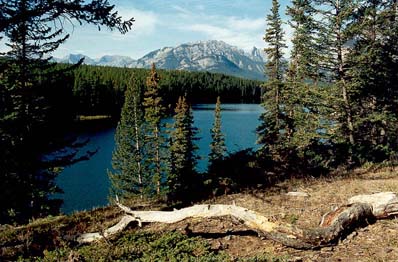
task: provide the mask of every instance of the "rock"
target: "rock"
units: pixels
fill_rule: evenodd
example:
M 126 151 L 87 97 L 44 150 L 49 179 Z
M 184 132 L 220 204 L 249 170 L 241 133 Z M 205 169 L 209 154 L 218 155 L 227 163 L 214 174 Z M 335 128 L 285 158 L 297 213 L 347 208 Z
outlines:
M 328 247 L 325 247 L 321 249 L 321 251 L 330 252 L 332 252 L 334 249 L 334 247 L 330 247 L 332 246 Z
M 301 257 L 294 257 L 288 260 L 290 262 L 302 262 L 303 260 L 303 258 Z
M 220 241 L 216 241 L 214 244 L 213 242 L 212 249 L 217 250 L 221 250 L 223 249 L 223 245 Z
M 349 240 L 351 240 L 359 234 L 355 231 L 353 232 L 349 235 L 348 235 L 346 239 Z
M 296 197 L 309 197 L 309 194 L 304 192 L 289 192 L 285 195 L 289 196 Z
M 384 250 L 384 253 L 388 254 L 386 253 L 390 253 L 395 250 L 391 248 L 387 248 Z
M 232 235 L 229 235 L 225 237 L 225 240 L 230 241 L 232 239 Z

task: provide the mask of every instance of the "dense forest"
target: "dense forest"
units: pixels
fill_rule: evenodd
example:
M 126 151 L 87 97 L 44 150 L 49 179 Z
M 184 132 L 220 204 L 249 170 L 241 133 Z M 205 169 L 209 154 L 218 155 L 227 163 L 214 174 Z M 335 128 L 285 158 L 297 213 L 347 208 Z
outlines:
M 131 29 L 134 19 L 124 21 L 107 1 L 84 2 L 79 0 L 71 1 L 0 1 L 2 7 L 0 13 L 0 37 L 6 41 L 9 51 L 1 54 L 0 65 L 0 143 L 1 153 L 0 162 L 1 170 L 0 203 L 1 207 L 0 223 L 25 222 L 29 219 L 58 213 L 61 200 L 49 198 L 53 193 L 61 192 L 53 180 L 64 167 L 89 158 L 95 151 L 80 155 L 79 150 L 87 141 L 77 141 L 67 133 L 75 119 L 81 115 L 88 116 L 103 115 L 119 119 L 122 107 L 126 99 L 125 94 L 134 76 L 135 96 L 145 93 L 149 70 L 137 69 L 85 66 L 80 63 L 75 65 L 53 64 L 49 55 L 68 39 L 69 35 L 64 26 L 65 20 L 91 24 L 125 33 Z M 156 86 L 164 112 L 160 115 L 151 115 L 149 107 L 145 117 L 153 118 L 153 126 L 145 125 L 145 131 L 158 136 L 159 118 L 173 114 L 175 104 L 182 95 L 189 103 L 212 102 L 220 95 L 228 102 L 259 102 L 261 95 L 260 82 L 232 77 L 221 74 L 160 70 L 157 74 Z M 154 174 L 158 182 L 165 177 L 164 164 L 157 164 Z M 163 150 L 163 143 L 147 138 L 147 145 L 154 144 Z M 54 21 L 54 27 L 48 21 Z M 160 184 L 155 190 L 160 191 Z M 149 175 L 150 180 L 156 179 Z
M 48 55 L 68 39 L 69 35 L 65 28 L 65 22 L 86 23 L 118 31 L 123 34 L 130 30 L 134 22 L 133 18 L 124 21 L 107 1 L 58 1 L 0 0 L 0 38 L 4 40 L 9 50 L 3 54 L 6 58 L 0 61 L 0 175 L 1 179 L 0 190 L 0 223 L 25 222 L 33 218 L 59 213 L 60 201 L 48 197 L 59 190 L 55 184 L 54 179 L 63 166 L 69 165 L 81 159 L 75 155 L 81 143 L 77 143 L 71 138 L 65 137 L 63 132 L 72 119 L 71 110 L 72 93 L 69 84 L 71 80 L 69 72 L 76 66 L 59 69 L 52 64 Z M 59 152 L 49 157 L 53 152 Z
M 130 81 L 131 75 L 134 75 L 138 85 L 143 89 L 147 75 L 149 74 L 149 69 L 136 69 L 82 65 L 72 71 L 70 75 L 71 78 L 68 83 L 74 85 L 69 88 L 73 91 L 72 107 L 77 111 L 73 112 L 78 115 L 111 115 L 118 119 L 124 100 L 124 93 Z M 174 70 L 158 70 L 160 80 L 160 90 L 164 105 L 168 107 L 175 104 L 180 96 L 186 96 L 191 103 L 214 103 L 217 96 L 222 96 L 224 102 L 235 103 L 237 102 L 256 103 L 260 102 L 261 94 L 261 82 L 257 81 L 244 79 L 226 75 L 206 72 L 193 72 Z M 59 65 L 60 69 L 68 65 Z
M 120 118 L 115 137 L 116 145 L 112 161 L 114 170 L 108 174 L 112 183 L 110 196 L 124 201 L 133 198 L 158 200 L 173 206 L 186 204 L 196 200 L 249 187 L 268 184 L 275 179 L 283 179 L 294 175 L 307 176 L 331 175 L 336 169 L 351 169 L 359 166 L 380 163 L 387 165 L 396 165 L 398 141 L 398 48 L 396 44 L 398 35 L 398 1 L 368 0 L 292 0 L 287 10 L 288 22 L 293 31 L 291 53 L 287 54 L 287 47 L 278 1 L 272 0 L 273 6 L 266 18 L 267 24 L 264 38 L 268 60 L 264 70 L 268 80 L 259 88 L 260 82 L 217 74 L 158 70 L 154 64 L 151 70 L 73 65 L 54 65 L 47 56 L 69 38 L 62 22 L 64 17 L 78 23 L 88 23 L 125 33 L 133 27 L 134 19 L 124 21 L 107 1 L 0 1 L 0 31 L 10 50 L 0 62 L 0 144 L 1 148 L 0 169 L 2 182 L 0 186 L 1 223 L 25 222 L 29 219 L 57 213 L 60 203 L 48 197 L 59 190 L 54 183 L 54 178 L 66 166 L 87 158 L 90 154 L 78 157 L 77 151 L 83 145 L 63 134 L 76 115 L 108 115 Z M 257 152 L 250 150 L 227 154 L 221 128 L 221 102 L 258 102 L 262 100 L 265 110 L 257 131 L 260 148 Z M 193 123 L 191 103 L 217 102 L 213 127 L 209 171 L 201 175 L 195 169 L 197 158 L 195 151 L 196 130 Z M 162 119 L 170 114 L 174 117 L 170 126 L 166 126 Z M 60 24 L 52 29 L 49 21 Z
M 395 164 L 398 141 L 398 110 L 398 49 L 396 43 L 398 35 L 398 18 L 397 1 L 370 0 L 366 1 L 336 0 L 325 0 L 309 1 L 293 0 L 287 9 L 290 26 L 294 31 L 291 41 L 293 45 L 288 62 L 283 58 L 286 53 L 286 40 L 279 11 L 280 6 L 278 0 L 273 0 L 273 6 L 267 18 L 268 25 L 264 38 L 267 45 L 265 49 L 269 59 L 265 69 L 269 80 L 265 85 L 264 107 L 268 110 L 262 115 L 262 124 L 259 128 L 259 142 L 263 145 L 259 154 L 281 170 L 308 173 L 311 169 L 325 172 L 338 167 L 352 167 L 365 164 L 385 162 Z

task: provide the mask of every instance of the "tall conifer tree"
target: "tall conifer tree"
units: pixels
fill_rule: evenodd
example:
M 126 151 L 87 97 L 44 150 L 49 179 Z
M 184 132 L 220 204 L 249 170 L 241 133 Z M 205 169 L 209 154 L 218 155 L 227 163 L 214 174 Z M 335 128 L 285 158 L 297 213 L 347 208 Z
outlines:
M 320 33 L 323 37 L 321 63 L 325 74 L 324 81 L 332 84 L 330 91 L 330 99 L 329 103 L 334 106 L 335 112 L 338 112 L 335 120 L 341 123 L 340 127 L 335 139 L 338 142 L 342 141 L 353 147 L 355 142 L 352 110 L 350 94 L 347 77 L 347 62 L 346 55 L 349 51 L 348 41 L 350 40 L 350 24 L 356 5 L 355 1 L 347 0 L 318 0 L 317 2 L 320 6 L 318 12 L 321 16 L 319 23 Z
M 91 1 L 80 0 L 70 1 L 0 0 L 0 33 L 10 50 L 0 55 L 6 55 L 7 59 L 0 60 L 0 74 L 1 100 L 6 102 L 0 105 L 0 145 L 2 149 L 0 155 L 0 175 L 2 182 L 0 188 L 0 222 L 20 221 L 57 212 L 59 204 L 49 198 L 50 194 L 58 191 L 53 179 L 63 167 L 74 161 L 75 151 L 68 154 L 49 159 L 43 157 L 63 148 L 72 141 L 66 141 L 60 129 L 69 120 L 65 108 L 71 105 L 65 103 L 67 96 L 57 97 L 68 94 L 62 90 L 70 80 L 63 70 L 59 71 L 55 69 L 49 61 L 48 55 L 55 50 L 68 38 L 67 29 L 64 25 L 64 21 L 92 24 L 118 30 L 123 33 L 127 32 L 132 25 L 133 19 L 124 22 L 107 0 Z M 63 106 L 62 111 L 58 107 Z
M 162 103 L 162 99 L 160 95 L 160 90 L 159 81 L 160 79 L 156 70 L 155 64 L 153 64 L 150 73 L 146 80 L 146 90 L 144 94 L 144 99 L 143 104 L 144 108 L 145 130 L 146 161 L 146 165 L 150 173 L 154 183 L 154 188 L 157 195 L 160 195 L 162 187 L 161 181 L 165 176 L 165 167 L 164 160 L 165 156 L 164 148 L 165 144 L 164 131 L 164 127 L 162 123 L 162 119 L 165 114 L 165 109 Z
M 326 102 L 326 97 L 328 94 L 328 90 L 319 84 L 322 75 L 321 69 L 319 40 L 317 36 L 319 32 L 319 28 L 315 19 L 316 9 L 315 11 L 313 0 L 293 0 L 291 5 L 287 10 L 287 14 L 291 17 L 290 24 L 294 31 L 292 40 L 293 46 L 287 76 L 285 92 L 287 98 L 284 103 L 284 107 L 286 111 L 287 125 L 286 131 L 289 151 L 289 155 L 297 155 L 302 158 L 306 154 L 309 147 L 320 142 L 329 140 L 329 128 L 331 127 L 329 116 L 329 107 Z
M 213 128 L 210 130 L 212 141 L 210 145 L 209 162 L 209 171 L 211 172 L 212 167 L 214 163 L 223 159 L 226 153 L 226 148 L 224 134 L 222 133 L 221 126 L 221 101 L 219 96 L 218 95 L 214 114 L 214 119 Z
M 353 33 L 352 38 L 355 39 L 354 46 L 348 56 L 349 69 L 347 73 L 350 80 L 350 85 L 354 110 L 354 130 L 357 137 L 356 146 L 360 159 L 367 161 L 381 161 L 396 151 L 397 114 L 395 109 L 397 105 L 397 92 L 395 88 L 397 78 L 396 69 L 396 46 L 396 41 L 394 44 L 394 34 L 391 34 L 391 30 L 396 30 L 396 2 L 390 1 L 373 0 L 371 1 L 361 1 L 354 14 L 352 25 L 350 29 Z
M 293 0 L 292 5 L 287 7 L 287 13 L 291 18 L 289 22 L 290 25 L 294 31 L 292 40 L 293 46 L 291 54 L 291 60 L 289 70 L 290 77 L 297 81 L 310 80 L 316 83 L 319 79 L 319 63 L 318 59 L 319 57 L 316 38 L 316 34 L 318 30 L 317 24 L 315 20 L 315 15 L 316 11 L 313 5 L 313 0 Z
M 276 147 L 282 142 L 281 136 L 284 136 L 281 132 L 284 128 L 282 108 L 284 89 L 283 77 L 286 63 L 283 58 L 284 52 L 283 50 L 287 47 L 284 40 L 284 33 L 282 27 L 282 21 L 279 12 L 280 5 L 278 0 L 273 0 L 272 3 L 271 13 L 267 17 L 267 27 L 264 39 L 267 45 L 267 46 L 264 50 L 268 57 L 268 61 L 265 67 L 266 67 L 267 82 L 263 87 L 265 90 L 263 98 L 263 105 L 266 111 L 260 116 L 261 123 L 257 130 L 258 134 L 258 143 L 262 145 L 260 151 L 263 156 L 270 154 L 274 157 L 278 155 Z
M 198 181 L 195 169 L 197 158 L 195 153 L 197 146 L 193 143 L 196 139 L 197 129 L 193 127 L 193 117 L 191 108 L 186 101 L 185 97 L 180 97 L 176 105 L 173 127 L 170 136 L 170 173 L 168 177 L 169 195 L 172 200 L 178 200 L 183 201 L 188 199 L 196 181 Z
M 118 124 L 115 135 L 115 149 L 112 158 L 112 163 L 113 171 L 108 173 L 111 183 L 111 189 L 110 193 L 112 198 L 118 196 L 121 200 L 139 195 L 143 198 L 145 191 L 145 187 L 148 186 L 148 179 L 143 176 L 147 173 L 143 170 L 143 136 L 142 132 L 143 116 L 143 110 L 141 104 L 141 91 L 136 80 L 133 76 L 125 93 L 125 100 L 121 114 L 121 118 Z

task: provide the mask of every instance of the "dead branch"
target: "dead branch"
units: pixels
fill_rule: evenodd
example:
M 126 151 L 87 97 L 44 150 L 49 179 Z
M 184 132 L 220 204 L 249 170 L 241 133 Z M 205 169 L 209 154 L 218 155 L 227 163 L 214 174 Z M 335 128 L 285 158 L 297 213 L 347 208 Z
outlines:
M 190 218 L 232 217 L 238 220 L 252 230 L 261 235 L 290 247 L 301 249 L 313 249 L 334 244 L 358 227 L 367 225 L 370 221 L 374 221 L 377 219 L 390 217 L 398 214 L 398 199 L 397 195 L 391 192 L 376 193 L 378 194 L 356 196 L 350 199 L 348 204 L 342 206 L 334 211 L 323 216 L 320 227 L 309 229 L 301 229 L 291 224 L 280 222 L 272 222 L 266 217 L 257 212 L 241 207 L 233 205 L 196 205 L 178 210 L 170 211 L 135 211 L 117 202 L 118 207 L 122 209 L 126 214 L 119 223 L 104 231 L 103 236 L 99 233 L 88 233 L 80 235 L 77 240 L 80 243 L 89 243 L 120 232 L 126 228 L 131 222 L 136 221 L 140 224 L 143 223 L 175 223 Z

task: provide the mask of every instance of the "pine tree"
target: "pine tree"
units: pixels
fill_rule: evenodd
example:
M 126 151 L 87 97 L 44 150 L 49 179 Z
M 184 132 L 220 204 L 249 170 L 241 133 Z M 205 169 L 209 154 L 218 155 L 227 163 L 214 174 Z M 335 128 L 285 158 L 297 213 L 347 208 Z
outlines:
M 165 143 L 164 132 L 164 126 L 162 123 L 162 119 L 165 114 L 165 109 L 162 104 L 162 99 L 159 93 L 160 89 L 159 84 L 160 79 L 156 70 L 155 64 L 152 64 L 150 75 L 146 80 L 146 90 L 144 94 L 144 99 L 143 104 L 144 108 L 145 130 L 146 160 L 146 166 L 149 173 L 150 171 L 153 181 L 156 194 L 160 195 L 162 187 L 161 180 L 165 177 L 164 150 Z
M 327 74 L 325 81 L 333 83 L 338 91 L 339 89 L 340 97 L 336 96 L 331 103 L 336 105 L 335 111 L 339 112 L 337 121 L 341 123 L 340 133 L 343 137 L 343 140 L 352 147 L 355 143 L 352 111 L 350 98 L 347 81 L 347 65 L 345 53 L 349 52 L 346 43 L 350 40 L 349 23 L 350 23 L 352 14 L 355 9 L 356 5 L 354 1 L 346 0 L 319 0 L 319 4 L 323 6 L 323 8 L 327 7 L 327 11 L 323 10 L 320 11 L 325 22 L 321 28 L 324 28 L 321 32 L 324 37 L 323 46 L 324 53 L 323 60 L 323 67 Z
M 143 110 L 141 104 L 140 88 L 138 87 L 136 78 L 132 77 L 130 84 L 125 93 L 125 100 L 121 114 L 121 118 L 118 124 L 115 135 L 115 148 L 112 158 L 113 172 L 108 171 L 111 183 L 110 197 L 114 199 L 117 195 L 121 200 L 139 195 L 143 197 L 145 193 L 145 186 L 147 186 L 147 182 L 144 176 L 145 173 L 143 169 L 143 136 L 142 132 L 143 116 Z
M 180 97 L 176 105 L 173 126 L 170 136 L 170 173 L 168 177 L 169 195 L 169 199 L 174 200 L 186 201 L 189 197 L 194 187 L 197 180 L 197 175 L 195 169 L 197 158 L 195 153 L 197 146 L 193 143 L 196 139 L 197 129 L 193 127 L 193 117 L 191 108 L 187 103 L 185 97 Z
M 317 144 L 322 140 L 324 144 L 329 140 L 331 122 L 329 118 L 330 113 L 330 109 L 326 101 L 329 90 L 319 83 L 322 76 L 321 71 L 321 65 L 319 41 L 318 37 L 319 29 L 315 17 L 316 11 L 311 0 L 292 0 L 292 7 L 288 7 L 287 14 L 291 16 L 290 24 L 294 31 L 292 42 L 293 46 L 290 62 L 288 70 L 284 96 L 287 99 L 284 101 L 286 130 L 288 155 L 292 156 L 296 155 L 302 159 L 308 152 L 308 149 Z
M 65 113 L 67 96 L 62 97 L 66 92 L 67 84 L 70 79 L 65 70 L 57 70 L 45 57 L 60 46 L 68 37 L 67 30 L 63 23 L 67 20 L 81 23 L 85 22 L 118 30 L 123 33 L 127 32 L 131 27 L 133 19 L 123 22 L 114 10 L 113 6 L 106 1 L 63 1 L 1 0 L 0 5 L 0 33 L 10 50 L 1 54 L 7 57 L 0 60 L 0 83 L 2 100 L 7 103 L 0 105 L 0 136 L 2 152 L 0 161 L 1 165 L 0 174 L 2 181 L 0 188 L 0 203 L 2 207 L 0 215 L 0 222 L 25 221 L 30 218 L 57 213 L 60 202 L 55 200 L 50 200 L 49 195 L 59 190 L 54 183 L 54 178 L 63 167 L 77 160 L 73 150 L 66 150 L 67 154 L 62 154 L 50 159 L 42 157 L 61 150 L 72 142 L 66 140 L 61 131 L 62 127 L 67 123 L 71 117 Z
M 286 62 L 285 62 L 283 57 L 284 53 L 283 49 L 287 48 L 284 38 L 284 32 L 282 28 L 283 23 L 280 17 L 279 11 L 280 7 L 278 0 L 273 0 L 272 3 L 271 14 L 267 15 L 267 27 L 264 39 L 268 46 L 264 50 L 268 57 L 268 61 L 266 65 L 266 74 L 269 80 L 273 81 L 275 80 L 282 81 Z M 274 96 L 277 97 L 277 94 Z
M 389 1 L 374 0 L 372 1 L 360 1 L 360 6 L 356 9 L 350 30 L 353 34 L 351 38 L 355 39 L 354 46 L 348 56 L 348 70 L 347 74 L 350 81 L 349 85 L 353 104 L 355 135 L 357 137 L 356 146 L 357 153 L 361 161 L 380 161 L 389 157 L 396 149 L 396 139 L 397 114 L 395 109 L 397 105 L 396 101 L 397 93 L 395 88 L 397 76 L 395 67 L 396 65 L 396 45 L 391 29 L 396 31 L 396 3 Z
M 284 33 L 282 27 L 282 21 L 280 17 L 279 10 L 280 6 L 278 0 L 273 0 L 273 5 L 271 9 L 271 14 L 267 15 L 267 27 L 264 39 L 268 46 L 264 50 L 268 57 L 268 61 L 266 65 L 266 74 L 268 78 L 267 83 L 262 86 L 265 90 L 264 94 L 263 105 L 265 112 L 260 116 L 261 123 L 257 130 L 258 135 L 258 139 L 257 143 L 261 144 L 260 152 L 263 157 L 270 154 L 276 157 L 278 153 L 276 148 L 282 141 L 283 120 L 282 107 L 283 103 L 282 92 L 284 85 L 283 80 L 283 76 L 285 68 L 285 63 L 283 57 L 284 53 L 283 50 L 287 47 L 284 40 Z
M 293 38 L 292 37 L 293 48 L 291 54 L 291 60 L 289 70 L 289 74 L 291 78 L 296 81 L 310 80 L 311 82 L 316 83 L 319 79 L 319 62 L 318 60 L 319 56 L 317 52 L 318 48 L 316 38 L 316 34 L 318 30 L 317 24 L 314 17 L 316 12 L 313 6 L 313 0 L 292 0 L 292 6 L 287 7 L 287 13 L 291 18 L 289 24 L 294 31 Z
M 213 165 L 217 162 L 223 159 L 225 155 L 227 150 L 226 148 L 224 134 L 222 133 L 221 126 L 221 103 L 220 98 L 218 95 L 214 114 L 214 119 L 213 128 L 210 130 L 212 141 L 210 145 L 209 162 L 209 172 L 211 172 Z

